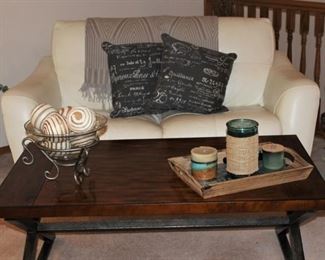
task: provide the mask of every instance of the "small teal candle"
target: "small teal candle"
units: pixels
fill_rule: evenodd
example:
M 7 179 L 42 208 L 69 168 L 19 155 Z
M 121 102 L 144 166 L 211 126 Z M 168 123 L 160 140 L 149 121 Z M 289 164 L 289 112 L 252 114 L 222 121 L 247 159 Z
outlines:
M 262 146 L 263 158 L 263 166 L 265 169 L 272 170 L 279 170 L 283 168 L 284 166 L 284 148 L 282 145 L 278 144 L 270 143 L 272 144 L 266 144 Z

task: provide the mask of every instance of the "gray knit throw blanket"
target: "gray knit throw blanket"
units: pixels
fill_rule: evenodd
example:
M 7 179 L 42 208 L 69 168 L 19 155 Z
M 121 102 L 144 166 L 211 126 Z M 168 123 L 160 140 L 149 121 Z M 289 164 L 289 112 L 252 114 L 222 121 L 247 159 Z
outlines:
M 110 90 L 109 73 L 106 54 L 104 52 L 101 47 L 101 43 L 107 39 L 104 27 L 103 26 L 102 19 L 93 18 L 89 18 L 86 20 L 85 45 L 85 80 L 81 88 L 81 91 L 84 97 L 93 102 L 101 102 L 106 99 L 107 100 L 110 96 Z
M 107 57 L 106 53 L 101 49 L 102 42 L 107 41 L 114 44 L 136 43 L 145 42 L 161 42 L 161 33 L 167 33 L 176 38 L 185 41 L 204 47 L 218 50 L 218 28 L 217 17 L 185 17 L 163 16 L 155 16 L 153 17 L 127 18 L 88 18 L 86 21 L 85 56 L 85 80 L 81 88 L 83 96 L 94 102 L 103 102 L 111 97 L 111 89 Z

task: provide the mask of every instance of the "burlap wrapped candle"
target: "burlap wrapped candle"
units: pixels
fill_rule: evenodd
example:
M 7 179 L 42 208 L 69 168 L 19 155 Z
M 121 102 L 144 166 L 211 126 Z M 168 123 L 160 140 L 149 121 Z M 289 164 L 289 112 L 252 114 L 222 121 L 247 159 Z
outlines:
M 250 175 L 254 173 L 258 170 L 258 155 L 259 151 L 258 132 L 258 124 L 256 121 L 248 119 L 235 119 L 227 122 L 226 153 L 227 159 L 227 166 L 226 170 L 230 173 L 235 175 L 240 176 Z

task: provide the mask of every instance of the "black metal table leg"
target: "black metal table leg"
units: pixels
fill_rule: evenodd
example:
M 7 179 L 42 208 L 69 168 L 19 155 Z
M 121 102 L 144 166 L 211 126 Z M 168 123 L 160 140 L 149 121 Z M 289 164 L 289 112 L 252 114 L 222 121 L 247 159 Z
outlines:
M 285 226 L 281 226 L 276 228 L 276 232 L 285 260 L 305 260 L 303 246 L 300 230 L 300 224 L 304 221 L 308 219 L 313 216 L 313 212 L 296 212 L 294 213 L 288 213 L 289 221 L 290 219 L 289 225 Z M 287 234 L 290 236 L 288 241 Z
M 42 235 L 39 236 L 44 240 L 44 242 L 38 257 L 38 260 L 46 260 L 48 257 L 52 248 L 55 238 L 55 234 L 47 235 L 42 234 Z
M 27 231 L 26 241 L 25 243 L 25 247 L 24 251 L 23 260 L 34 260 L 36 259 L 36 255 L 37 243 L 38 239 L 36 231 Z
M 286 235 L 287 235 L 288 229 L 281 229 L 276 231 L 279 243 L 280 243 L 280 246 L 285 259 L 288 260 L 292 259 L 292 254 L 290 245 Z
M 292 259 L 299 260 L 303 260 L 305 259 L 304 254 L 303 247 L 300 230 L 299 223 L 295 223 L 289 227 L 289 237 L 292 250 Z
M 279 230 L 277 230 L 277 236 L 285 259 L 288 260 L 303 260 L 305 259 L 304 254 L 302 241 L 300 231 L 299 223 L 294 223 L 296 224 L 290 225 L 287 229 L 282 229 L 279 233 Z M 287 233 L 289 233 L 289 236 L 290 244 L 287 238 Z
M 38 239 L 42 239 L 44 242 L 42 246 L 41 250 L 37 258 L 39 260 L 46 260 L 50 253 L 53 243 L 55 239 L 55 234 L 51 232 L 51 234 L 38 231 L 38 227 L 40 223 L 38 219 L 26 219 L 22 220 L 6 220 L 17 227 L 26 231 L 26 239 L 24 251 L 23 260 L 36 260 L 37 246 Z

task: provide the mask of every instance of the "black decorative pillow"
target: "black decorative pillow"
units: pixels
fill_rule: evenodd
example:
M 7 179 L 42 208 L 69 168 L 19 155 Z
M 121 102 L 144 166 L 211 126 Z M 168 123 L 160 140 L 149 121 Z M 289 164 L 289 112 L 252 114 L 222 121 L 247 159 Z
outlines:
M 226 54 L 213 50 L 201 47 L 182 41 L 176 39 L 166 34 L 161 35 L 164 45 L 162 57 L 161 71 L 159 76 L 157 88 L 153 93 L 152 99 L 147 104 L 147 110 L 152 112 L 161 113 L 170 110 L 175 110 L 183 112 L 204 113 L 204 114 L 225 111 L 228 111 L 223 105 L 226 88 L 232 69 L 234 61 L 238 56 L 234 53 Z
M 147 43 L 125 44 L 114 45 L 108 42 L 103 42 L 102 47 L 108 56 L 108 63 L 111 81 L 112 93 L 113 110 L 110 115 L 112 118 L 121 117 L 128 117 L 143 114 L 146 112 L 144 106 L 148 99 L 152 94 L 156 87 L 161 64 L 161 58 L 163 47 L 162 43 Z

